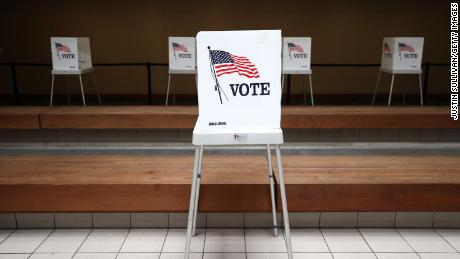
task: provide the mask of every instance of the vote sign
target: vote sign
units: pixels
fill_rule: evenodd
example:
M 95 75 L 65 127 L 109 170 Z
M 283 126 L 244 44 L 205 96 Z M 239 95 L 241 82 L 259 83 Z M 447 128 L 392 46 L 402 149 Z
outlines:
M 201 132 L 211 133 L 248 131 L 252 132 L 267 129 L 280 129 L 281 99 L 281 30 L 263 30 L 261 31 L 230 31 L 198 32 L 197 37 L 198 92 L 199 110 L 198 126 Z
M 92 64 L 89 38 L 85 37 L 51 37 L 51 48 L 53 68 L 55 70 L 80 70 L 90 68 L 92 67 Z
M 311 69 L 310 65 L 311 63 L 311 37 L 283 37 L 283 73 L 290 73 L 310 71 Z
M 168 43 L 169 53 L 169 67 L 170 71 L 179 70 L 196 71 L 196 44 L 195 37 L 169 37 Z
M 420 70 L 421 66 L 423 50 L 424 38 L 422 37 L 387 37 L 383 39 L 382 55 L 381 64 L 382 68 L 393 70 Z

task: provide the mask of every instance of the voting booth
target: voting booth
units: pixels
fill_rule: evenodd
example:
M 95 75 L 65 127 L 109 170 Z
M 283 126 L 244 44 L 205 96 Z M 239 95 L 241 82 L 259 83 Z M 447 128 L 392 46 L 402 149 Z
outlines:
M 169 96 L 171 80 L 171 76 L 173 76 L 173 86 L 175 87 L 175 76 L 178 74 L 192 74 L 196 76 L 196 44 L 195 37 L 169 37 L 168 41 L 169 55 L 168 83 L 167 86 L 166 100 L 165 105 L 168 105 Z M 173 92 L 173 101 L 175 101 L 175 88 Z
M 91 59 L 90 44 L 89 38 L 85 37 L 51 37 L 51 45 L 52 63 L 53 67 L 51 72 L 52 76 L 52 81 L 50 99 L 50 107 L 53 103 L 53 96 L 55 76 L 60 75 L 67 75 L 65 76 L 77 75 L 79 78 L 83 103 L 84 107 L 86 104 L 83 84 L 82 75 L 88 73 L 92 73 L 92 77 L 94 82 L 99 103 L 101 105 L 101 99 L 99 93 L 99 91 L 95 77 Z M 69 90 L 67 89 L 68 101 L 69 103 L 70 94 Z M 68 88 L 68 82 L 66 87 Z
M 383 39 L 381 64 L 372 101 L 372 105 L 374 105 L 376 96 L 380 81 L 382 72 L 385 73 L 391 74 L 391 79 L 388 103 L 390 107 L 395 75 L 398 74 L 403 74 L 418 75 L 421 107 L 423 104 L 422 82 L 421 78 L 422 72 L 421 64 L 422 60 L 424 39 L 423 37 L 387 37 Z
M 283 60 L 282 73 L 282 87 L 284 84 L 284 75 L 303 75 L 309 79 L 310 90 L 311 104 L 314 105 L 313 89 L 312 85 L 311 54 L 311 37 L 283 37 L 283 55 L 282 62 Z M 304 86 L 304 105 L 306 102 L 306 98 L 307 86 L 305 81 Z
M 268 173 L 270 185 L 274 235 L 278 235 L 278 225 L 276 220 L 275 187 L 275 182 L 271 156 L 271 145 L 275 145 L 278 166 L 280 187 L 287 247 L 289 258 L 292 259 L 292 254 L 289 223 L 283 172 L 280 149 L 279 145 L 283 143 L 283 134 L 280 127 L 281 113 L 281 30 L 267 30 L 263 31 L 233 31 L 199 32 L 197 36 L 198 92 L 199 114 L 193 133 L 193 143 L 196 147 L 189 211 L 185 258 L 189 258 L 191 236 L 195 234 L 201 176 L 201 167 L 204 145 L 242 145 L 255 144 L 264 145 L 267 149 Z

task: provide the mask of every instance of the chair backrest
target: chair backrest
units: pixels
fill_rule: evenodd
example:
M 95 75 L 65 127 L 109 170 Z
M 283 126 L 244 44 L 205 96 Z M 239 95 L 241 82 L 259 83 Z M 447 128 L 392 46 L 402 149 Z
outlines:
M 198 92 L 199 110 L 199 117 L 196 125 L 202 133 L 251 132 L 255 133 L 275 129 L 280 129 L 281 107 L 281 30 L 261 30 L 259 31 L 220 31 L 198 32 L 197 37 Z
M 283 71 L 299 71 L 299 72 L 311 70 L 311 41 L 312 41 L 311 37 L 283 37 Z
M 53 69 L 56 70 L 78 70 L 90 68 L 92 67 L 91 53 L 90 46 L 90 42 L 88 37 L 51 37 L 51 49 Z
M 196 71 L 196 42 L 195 37 L 169 37 L 168 41 L 169 57 L 169 69 L 173 71 Z
M 392 70 L 417 70 L 421 69 L 421 64 L 422 60 L 424 39 L 423 37 L 387 37 L 383 39 L 382 52 L 381 67 Z

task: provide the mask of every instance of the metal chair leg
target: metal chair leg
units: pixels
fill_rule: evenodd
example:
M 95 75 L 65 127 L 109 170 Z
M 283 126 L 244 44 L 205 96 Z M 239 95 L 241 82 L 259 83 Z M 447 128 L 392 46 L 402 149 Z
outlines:
M 198 168 L 200 148 L 198 145 L 195 149 L 195 156 L 193 174 L 192 181 L 192 185 L 190 198 L 188 219 L 187 230 L 186 242 L 185 249 L 185 259 L 189 259 L 190 255 L 190 247 L 192 235 L 192 231 L 193 219 L 196 194 L 197 180 L 198 172 Z
M 83 86 L 82 79 L 81 75 L 79 75 L 79 79 L 80 83 L 81 91 L 83 103 L 84 106 L 86 106 L 84 91 Z
M 168 106 L 169 93 L 170 85 L 171 74 L 169 74 L 168 77 L 168 82 L 167 86 L 166 99 L 165 106 Z
M 271 149 L 269 143 L 267 146 L 267 151 L 268 171 L 269 178 L 271 197 L 271 202 L 273 218 L 273 226 L 274 236 L 277 237 L 278 235 L 277 214 L 276 209 L 276 205 L 275 198 L 276 200 L 275 194 L 274 173 L 272 164 Z
M 291 240 L 290 230 L 289 219 L 287 204 L 286 193 L 285 187 L 284 176 L 282 162 L 280 149 L 279 145 L 276 145 L 276 153 L 278 165 L 279 178 L 280 184 L 280 189 L 282 204 L 283 216 L 284 220 L 285 236 L 285 240 L 287 248 L 288 254 L 288 259 L 293 259 Z
M 56 76 L 52 75 L 52 82 L 50 96 L 50 108 L 53 104 L 53 100 L 54 88 L 54 81 L 55 77 Z
M 310 89 L 311 99 L 311 105 L 314 106 L 314 97 L 312 83 L 312 76 L 310 73 L 309 78 Z
M 92 73 L 92 76 L 95 87 L 98 100 L 100 106 L 101 104 L 102 106 L 102 103 L 99 90 L 98 85 L 96 81 L 95 74 L 94 70 Z
M 390 87 L 389 98 L 388 102 L 388 106 L 392 105 L 391 104 L 391 100 L 393 88 L 394 82 L 394 74 L 392 74 L 392 77 Z
M 421 74 L 419 74 L 419 80 L 420 96 L 420 101 L 422 108 L 424 104 L 423 103 L 423 90 L 422 83 Z
M 373 106 L 374 105 L 377 92 L 381 77 L 381 72 L 379 71 L 377 79 L 377 81 L 373 95 L 372 101 L 371 105 Z
M 203 155 L 204 147 L 202 144 L 200 147 L 199 161 L 198 164 L 198 168 L 197 185 L 195 202 L 194 211 L 193 221 L 192 230 L 192 235 L 195 236 L 196 236 L 196 228 L 197 216 L 199 200 L 200 189 L 201 179 L 201 173 L 202 159 Z

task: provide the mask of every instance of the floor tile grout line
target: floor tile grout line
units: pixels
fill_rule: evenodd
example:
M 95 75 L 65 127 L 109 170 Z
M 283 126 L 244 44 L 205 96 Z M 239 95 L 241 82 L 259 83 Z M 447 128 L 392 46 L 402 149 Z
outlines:
M 0 245 L 8 239 L 11 235 L 17 231 L 17 229 L 13 229 L 11 232 L 11 233 L 8 234 L 5 238 L 5 240 L 4 238 L 1 242 L 0 240 Z
M 204 259 L 205 253 L 205 247 L 206 243 L 207 231 L 208 228 L 206 227 L 204 230 L 204 238 L 203 242 L 202 255 L 202 259 Z M 206 221 L 206 225 L 207 227 L 207 223 Z M 191 241 L 190 244 L 191 246 Z M 206 219 L 207 221 L 207 218 Z
M 76 250 L 73 256 L 71 257 L 74 258 L 80 249 L 86 241 L 93 231 L 94 228 L 90 228 L 86 236 L 83 241 Z
M 458 253 L 460 253 L 460 250 L 457 250 L 448 240 L 444 238 L 444 236 L 440 233 L 439 232 L 437 229 L 433 229 L 448 245 L 449 243 L 449 247 L 450 245 L 454 250 L 455 251 Z
M 50 232 L 42 242 L 35 248 L 27 258 L 30 258 L 38 249 L 55 231 L 56 230 L 55 228 L 50 231 Z
M 126 234 L 124 239 L 121 245 L 116 253 L 116 255 L 115 259 L 117 258 L 126 241 L 131 231 L 131 228 L 129 228 L 127 234 Z
M 410 244 L 410 243 L 401 233 L 398 228 L 395 228 L 396 231 L 407 244 L 420 259 L 421 257 L 414 247 Z
M 318 228 L 319 231 L 322 237 L 322 238 L 326 245 L 330 254 L 331 254 L 332 258 L 334 259 L 334 256 L 330 248 L 330 247 L 325 238 L 321 228 Z
M 164 248 L 169 232 L 170 229 L 168 228 L 167 227 L 166 232 L 163 242 L 160 252 L 160 257 L 163 252 Z
M 245 258 L 247 259 L 247 250 L 246 235 L 246 228 L 243 228 L 243 234 L 244 244 L 244 248 Z
M 377 259 L 377 257 L 374 251 L 367 240 L 366 239 L 360 230 L 360 228 L 356 228 L 356 229 L 360 235 L 363 239 L 366 244 L 370 249 L 375 258 Z

